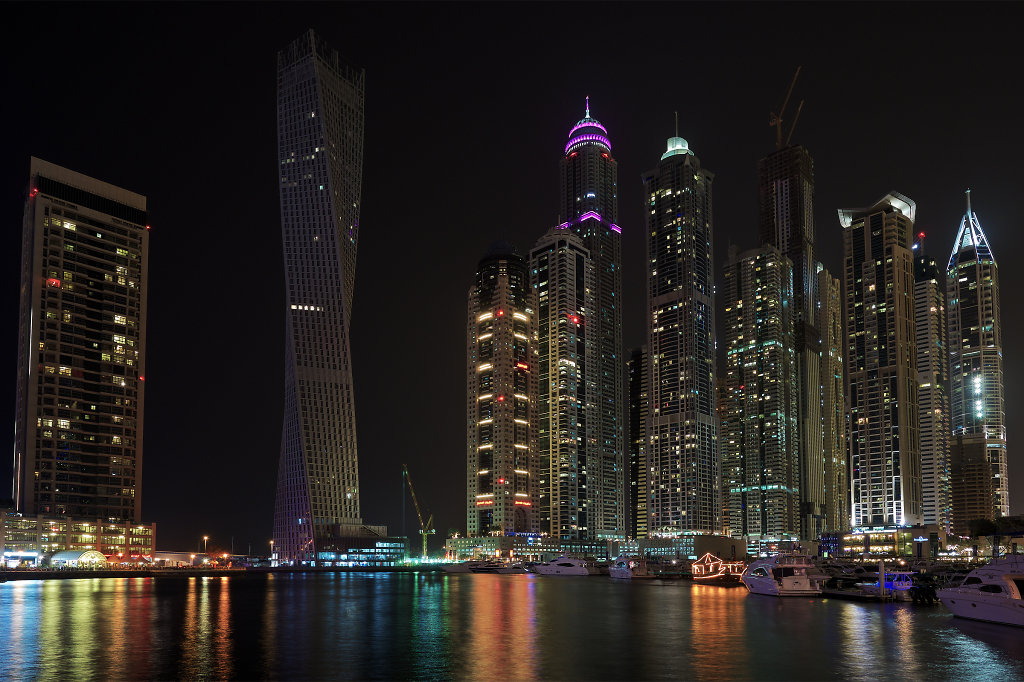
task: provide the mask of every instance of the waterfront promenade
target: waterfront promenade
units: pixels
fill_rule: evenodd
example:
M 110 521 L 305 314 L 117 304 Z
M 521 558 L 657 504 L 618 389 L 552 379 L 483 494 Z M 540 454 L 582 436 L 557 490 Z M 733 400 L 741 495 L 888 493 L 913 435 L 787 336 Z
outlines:
M 156 578 L 224 577 L 237 576 L 300 573 L 403 573 L 436 572 L 442 571 L 439 564 L 423 564 L 414 566 L 374 567 L 256 567 L 222 568 L 192 567 L 155 567 L 115 569 L 111 568 L 19 569 L 0 570 L 0 581 L 99 578 L 137 578 L 141 577 Z

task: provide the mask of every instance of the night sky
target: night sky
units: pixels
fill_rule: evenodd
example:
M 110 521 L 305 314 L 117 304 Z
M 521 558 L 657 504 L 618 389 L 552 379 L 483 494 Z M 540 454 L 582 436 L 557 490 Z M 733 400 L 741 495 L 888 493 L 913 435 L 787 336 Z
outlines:
M 640 173 L 656 165 L 679 111 L 679 133 L 713 173 L 716 279 L 729 246 L 757 247 L 756 161 L 775 149 L 768 113 L 778 109 L 797 65 L 804 66 L 790 105 L 806 100 L 792 141 L 807 146 L 816 161 L 817 256 L 837 275 L 843 254 L 836 208 L 868 206 L 893 189 L 913 198 L 928 250 L 945 266 L 963 211 L 966 187 L 1000 266 L 1012 513 L 1024 513 L 1024 407 L 1024 364 L 1021 360 L 1023 272 L 1010 259 L 1022 246 L 1019 205 L 1024 137 L 1018 4 L 613 4 L 582 2 L 569 4 L 5 4 L 0 46 L 3 53 L 3 152 L 0 164 L 0 354 L 2 443 L 13 444 L 20 231 L 31 154 L 147 196 L 151 231 L 143 491 L 143 518 L 157 523 L 157 547 L 188 550 L 206 533 L 214 548 L 265 551 L 271 533 L 282 418 L 284 347 L 284 292 L 276 160 L 276 53 L 310 26 L 367 74 L 363 197 L 352 336 L 363 518 L 401 533 L 401 464 L 408 463 L 421 503 L 435 514 L 438 547 L 449 528 L 465 529 L 465 297 L 477 263 L 493 240 L 507 238 L 524 252 L 558 219 L 559 157 L 589 94 L 592 114 L 607 126 L 619 168 L 619 210 L 624 242 L 624 337 L 627 348 L 644 343 L 644 251 Z M 11 459 L 0 460 L 0 498 L 9 496 Z M 406 531 L 417 529 L 410 503 Z

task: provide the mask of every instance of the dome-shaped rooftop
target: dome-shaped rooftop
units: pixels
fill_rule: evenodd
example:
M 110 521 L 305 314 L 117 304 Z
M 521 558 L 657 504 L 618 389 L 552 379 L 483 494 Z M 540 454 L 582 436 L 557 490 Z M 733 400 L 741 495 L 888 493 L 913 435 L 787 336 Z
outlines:
M 607 136 L 607 129 L 597 120 L 591 117 L 589 109 L 589 95 L 586 99 L 585 116 L 570 130 L 568 142 L 565 148 L 566 156 L 585 145 L 595 145 L 609 152 L 611 151 L 610 141 Z

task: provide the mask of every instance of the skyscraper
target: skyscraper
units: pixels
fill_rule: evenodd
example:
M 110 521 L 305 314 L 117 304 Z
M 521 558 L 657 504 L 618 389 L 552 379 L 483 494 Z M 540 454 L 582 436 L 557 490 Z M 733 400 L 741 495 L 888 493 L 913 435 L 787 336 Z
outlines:
M 986 236 L 975 213 L 971 211 L 969 190 L 966 212 L 962 219 L 947 268 L 947 294 L 949 303 L 950 403 L 953 434 L 959 436 L 953 448 L 983 449 L 990 466 L 992 499 L 990 520 L 1009 513 L 1004 396 L 1003 392 L 1002 343 L 998 267 Z M 953 459 L 969 459 L 961 453 L 953 453 Z M 975 520 L 957 518 L 958 524 Z
M 594 264 L 580 237 L 563 228 L 550 230 L 538 240 L 529 257 L 530 281 L 537 303 L 536 316 L 539 354 L 535 369 L 539 385 L 536 407 L 538 444 L 538 521 L 540 529 L 559 539 L 587 540 L 592 538 L 590 512 L 603 501 L 592 498 L 589 473 L 601 468 L 600 450 L 596 446 L 596 346 L 589 332 L 596 327 L 594 309 Z
M 921 445 L 922 509 L 924 523 L 937 525 L 949 531 L 951 513 L 949 444 L 950 426 L 947 387 L 949 356 L 947 350 L 947 334 L 945 292 L 945 278 L 934 259 L 923 253 L 923 232 L 915 246 L 915 315 Z
M 361 523 L 356 442 L 356 426 L 350 344 L 350 330 L 361 195 L 364 105 L 364 71 L 347 64 L 311 30 L 278 53 L 278 164 L 286 293 L 285 406 L 274 525 L 275 551 L 282 561 L 317 561 L 348 528 Z
M 536 509 L 539 502 L 539 489 L 534 479 L 538 473 L 537 450 L 537 366 L 535 305 L 525 261 L 510 245 L 497 241 L 479 263 L 474 283 L 469 289 L 467 329 L 467 535 L 474 536 L 515 532 L 536 532 L 538 528 Z
M 803 146 L 784 146 L 758 162 L 759 210 L 759 233 L 762 243 L 773 245 L 789 258 L 793 266 L 793 302 L 794 334 L 797 362 L 797 389 L 800 475 L 799 480 L 801 531 L 804 539 L 816 539 L 825 530 L 826 504 L 826 486 L 823 434 L 821 358 L 821 335 L 816 326 L 818 294 L 818 265 L 815 259 L 813 210 L 814 190 L 814 160 Z
M 719 532 L 721 525 L 715 382 L 714 294 L 712 232 L 712 173 L 704 169 L 683 138 L 672 136 L 656 168 L 643 174 L 647 238 L 647 284 L 649 376 L 649 412 L 647 418 L 648 534 L 692 531 Z
M 853 526 L 909 525 L 922 522 L 921 499 L 918 381 L 915 350 L 913 257 L 911 247 L 916 206 L 912 200 L 893 191 L 868 208 L 838 210 L 843 231 L 844 249 L 847 391 L 850 410 L 849 458 L 851 471 Z
M 725 298 L 725 374 L 718 386 L 723 409 L 719 437 L 722 456 L 722 492 L 723 524 L 727 533 L 735 537 L 749 536 L 750 541 L 796 538 L 800 533 L 800 465 L 797 432 L 797 373 L 793 334 L 793 264 L 770 243 L 740 254 L 731 248 L 725 268 L 722 294 Z
M 821 335 L 821 408 L 823 432 L 822 445 L 822 455 L 825 465 L 825 511 L 824 524 L 825 532 L 843 532 L 850 529 L 850 497 L 848 473 L 844 361 L 843 356 L 845 345 L 843 314 L 843 300 L 840 280 L 834 277 L 822 267 L 818 273 L 818 293 L 819 301 L 815 326 Z
M 17 510 L 27 515 L 54 515 L 137 522 L 141 520 L 146 317 L 149 236 L 145 197 L 33 157 L 23 227 L 15 434 L 14 497 Z
M 587 487 L 590 500 L 588 519 L 590 537 L 594 539 L 615 539 L 624 537 L 626 530 L 625 495 L 625 408 L 621 302 L 622 288 L 621 230 L 618 225 L 617 196 L 617 163 L 611 156 L 611 144 L 605 127 L 590 115 L 588 98 L 585 116 L 570 131 L 561 162 L 561 206 L 562 226 L 580 236 L 594 263 L 594 294 L 595 306 L 588 335 L 595 345 L 596 359 L 594 370 L 595 386 L 593 401 L 597 408 L 594 438 L 595 457 L 587 456 L 598 465 L 587 472 Z
M 648 355 L 646 347 L 632 349 L 627 365 L 629 384 L 629 431 L 630 475 L 629 479 L 630 535 L 635 538 L 647 537 L 648 512 L 647 508 L 648 492 L 647 482 L 648 472 L 646 457 L 646 425 L 649 407 L 648 370 Z

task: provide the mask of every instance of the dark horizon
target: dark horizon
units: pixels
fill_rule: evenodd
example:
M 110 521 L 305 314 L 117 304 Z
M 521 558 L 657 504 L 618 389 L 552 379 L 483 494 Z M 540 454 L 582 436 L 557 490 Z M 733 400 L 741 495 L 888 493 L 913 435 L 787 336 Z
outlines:
M 1024 285 L 1009 256 L 1022 244 L 1013 219 L 1024 94 L 1016 85 L 1015 15 L 1006 4 L 457 5 L 384 4 L 26 5 L 8 6 L 4 37 L 9 149 L 0 185 L 0 206 L 5 217 L 0 317 L 9 321 L 0 337 L 10 389 L 0 399 L 6 442 L 12 445 L 21 222 L 31 155 L 148 197 L 151 233 L 146 415 L 142 493 L 144 521 L 156 523 L 159 549 L 188 549 L 209 534 L 211 547 L 264 551 L 270 538 L 281 434 L 284 356 L 284 281 L 275 157 L 275 54 L 310 27 L 367 74 L 363 199 L 352 333 L 362 515 L 366 523 L 387 523 L 392 534 L 402 533 L 402 464 L 407 462 L 421 504 L 435 515 L 437 549 L 450 528 L 465 528 L 465 322 L 467 289 L 489 244 L 503 237 L 524 253 L 558 220 L 558 163 L 570 128 L 581 118 L 589 94 L 592 114 L 606 126 L 619 167 L 619 224 L 623 227 L 625 348 L 644 343 L 644 252 L 641 173 L 656 166 L 679 111 L 679 133 L 714 176 L 716 285 L 731 243 L 743 250 L 758 246 L 756 162 L 776 149 L 767 114 L 778 109 L 797 66 L 803 66 L 787 114 L 805 100 L 793 136 L 816 160 L 816 256 L 838 277 L 843 253 L 836 209 L 870 205 L 893 189 L 914 199 L 927 250 L 944 269 L 964 209 L 966 188 L 998 261 L 1005 301 Z M 1014 446 L 1024 366 L 1008 351 L 1004 359 L 1012 513 L 1024 513 L 1024 461 Z M 1019 306 L 1002 306 L 1005 349 L 1024 327 Z M 405 524 L 416 545 L 416 515 L 407 501 Z M 0 459 L 0 483 L 9 487 L 11 459 Z

